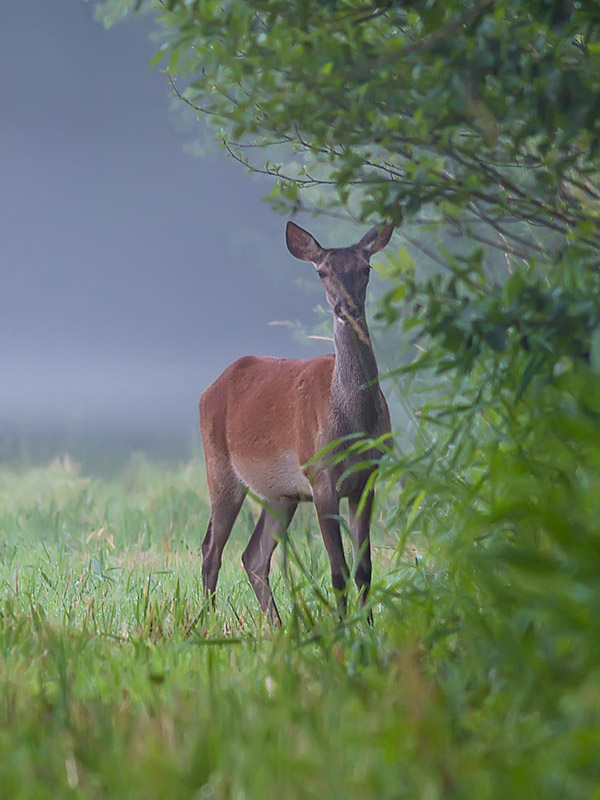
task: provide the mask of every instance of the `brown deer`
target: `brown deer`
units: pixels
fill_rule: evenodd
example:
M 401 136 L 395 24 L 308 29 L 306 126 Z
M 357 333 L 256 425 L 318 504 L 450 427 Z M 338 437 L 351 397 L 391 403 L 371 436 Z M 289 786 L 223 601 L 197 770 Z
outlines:
M 382 453 L 377 447 L 341 457 L 345 446 L 339 443 L 337 459 L 316 455 L 329 444 L 354 433 L 372 439 L 390 434 L 390 413 L 378 383 L 378 370 L 366 322 L 365 303 L 371 256 L 387 245 L 394 229 L 392 224 L 372 228 L 355 246 L 325 250 L 311 234 L 289 221 L 286 230 L 287 248 L 296 258 L 313 263 L 324 287 L 333 314 L 335 353 L 302 360 L 247 356 L 232 363 L 200 396 L 200 418 L 212 515 L 203 544 L 203 589 L 209 603 L 214 604 L 222 553 L 247 491 L 257 494 L 265 503 L 242 559 L 262 611 L 281 624 L 269 582 L 270 563 L 274 549 L 286 530 L 300 501 L 313 501 L 331 566 L 331 577 L 341 613 L 345 611 L 349 574 L 342 543 L 339 512 L 340 499 L 347 497 L 356 562 L 355 580 L 363 606 L 372 580 L 369 532 L 374 490 L 368 479 Z

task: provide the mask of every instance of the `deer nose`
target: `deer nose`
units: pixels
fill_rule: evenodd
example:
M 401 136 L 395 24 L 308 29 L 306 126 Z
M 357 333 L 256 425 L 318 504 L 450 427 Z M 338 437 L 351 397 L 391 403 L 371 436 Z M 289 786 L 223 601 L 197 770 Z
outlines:
M 360 316 L 360 310 L 357 304 L 350 301 L 341 300 L 337 302 L 334 308 L 334 313 L 339 319 L 350 318 L 355 318 Z

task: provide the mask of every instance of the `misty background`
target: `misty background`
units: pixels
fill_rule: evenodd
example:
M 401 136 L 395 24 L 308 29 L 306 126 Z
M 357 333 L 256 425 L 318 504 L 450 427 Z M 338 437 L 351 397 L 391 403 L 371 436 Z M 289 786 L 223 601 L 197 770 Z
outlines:
M 150 40 L 151 22 L 138 16 L 107 31 L 94 18 L 94 5 L 76 0 L 22 0 L 0 4 L 0 68 L 2 76 L 0 107 L 0 250 L 2 285 L 0 297 L 0 460 L 31 461 L 65 451 L 85 463 L 114 464 L 137 448 L 164 457 L 188 458 L 198 443 L 197 400 L 201 391 L 234 359 L 248 353 L 282 356 L 307 356 L 332 349 L 326 342 L 309 347 L 291 336 L 287 327 L 268 325 L 275 320 L 292 320 L 311 327 L 316 320 L 313 309 L 321 294 L 299 290 L 295 282 L 299 270 L 310 269 L 289 256 L 284 244 L 284 221 L 261 200 L 272 184 L 246 173 L 202 133 L 204 156 L 198 160 L 185 150 L 198 131 L 192 115 L 172 110 L 171 90 L 164 75 L 148 65 L 159 44 Z

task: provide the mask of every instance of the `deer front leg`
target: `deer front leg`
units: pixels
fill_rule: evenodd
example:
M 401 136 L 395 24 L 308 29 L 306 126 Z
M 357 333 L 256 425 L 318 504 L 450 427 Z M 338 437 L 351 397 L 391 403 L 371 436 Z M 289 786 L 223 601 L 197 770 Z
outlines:
M 340 619 L 345 615 L 347 608 L 347 592 L 349 577 L 349 572 L 344 553 L 339 520 L 339 503 L 333 490 L 315 490 L 313 486 L 313 495 L 319 523 L 324 542 L 330 562 L 332 585 L 336 595 L 336 602 Z
M 350 526 L 353 538 L 355 555 L 355 581 L 359 594 L 360 604 L 364 607 L 370 587 L 372 571 L 371 560 L 370 535 L 370 525 L 373 505 L 374 493 L 371 489 L 363 498 L 362 493 L 355 496 L 349 497 Z M 369 621 L 372 622 L 372 614 L 369 612 Z

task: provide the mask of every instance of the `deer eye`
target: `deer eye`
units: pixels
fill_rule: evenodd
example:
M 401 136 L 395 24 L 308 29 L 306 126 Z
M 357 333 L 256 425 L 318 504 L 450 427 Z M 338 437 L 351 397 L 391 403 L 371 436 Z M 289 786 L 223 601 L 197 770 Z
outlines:
M 327 273 L 325 270 L 321 269 L 317 269 L 317 273 L 320 278 L 324 278 L 327 274 Z

